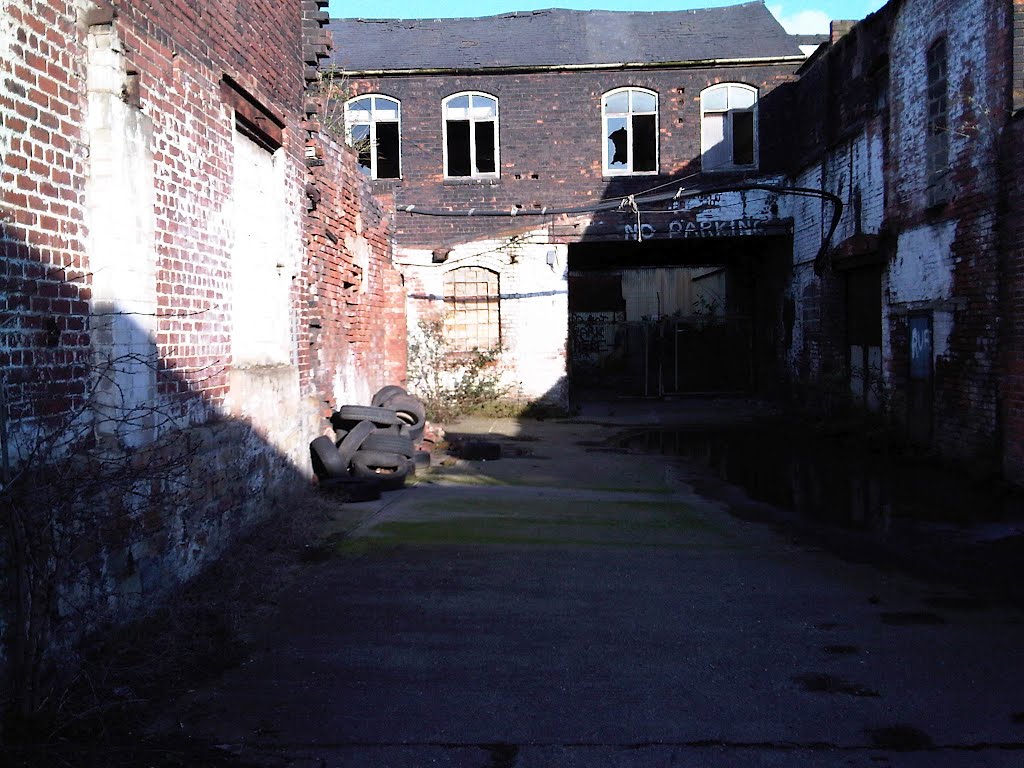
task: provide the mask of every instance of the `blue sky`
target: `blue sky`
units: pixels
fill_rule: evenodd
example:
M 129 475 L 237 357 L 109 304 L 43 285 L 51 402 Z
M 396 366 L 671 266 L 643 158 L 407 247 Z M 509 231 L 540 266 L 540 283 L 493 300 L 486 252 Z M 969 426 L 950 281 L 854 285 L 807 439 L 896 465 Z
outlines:
M 450 0 L 442 4 L 434 0 L 377 0 L 369 6 L 349 0 L 330 0 L 329 9 L 332 17 L 397 18 L 426 18 L 494 15 L 508 12 L 552 8 L 652 11 L 680 10 L 736 4 L 742 0 Z M 791 33 L 827 33 L 829 19 L 860 19 L 884 5 L 885 0 L 767 0 L 767 6 Z

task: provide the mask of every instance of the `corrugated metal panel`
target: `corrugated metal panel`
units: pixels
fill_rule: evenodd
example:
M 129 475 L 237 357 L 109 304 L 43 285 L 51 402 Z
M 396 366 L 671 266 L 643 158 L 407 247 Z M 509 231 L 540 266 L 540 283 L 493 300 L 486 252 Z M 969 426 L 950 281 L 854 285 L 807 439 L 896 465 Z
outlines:
M 655 319 L 668 316 L 686 317 L 707 314 L 721 314 L 725 307 L 725 272 L 716 268 L 671 267 L 667 268 L 643 268 L 622 271 L 622 291 L 626 306 L 626 316 L 628 320 Z

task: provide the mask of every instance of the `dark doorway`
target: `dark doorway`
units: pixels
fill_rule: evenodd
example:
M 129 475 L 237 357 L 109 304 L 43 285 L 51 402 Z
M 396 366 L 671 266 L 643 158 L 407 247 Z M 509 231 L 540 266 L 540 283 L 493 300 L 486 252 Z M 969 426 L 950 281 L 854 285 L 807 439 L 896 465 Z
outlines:
M 718 238 L 710 242 L 671 241 L 578 243 L 569 246 L 569 382 L 577 396 L 586 391 L 649 397 L 682 394 L 729 394 L 753 392 L 781 363 L 782 295 L 789 269 L 790 238 Z
M 880 397 L 882 390 L 882 325 L 881 266 L 873 265 L 846 271 L 846 317 L 848 344 L 848 357 L 851 395 L 854 401 L 868 411 L 877 412 L 880 407 Z

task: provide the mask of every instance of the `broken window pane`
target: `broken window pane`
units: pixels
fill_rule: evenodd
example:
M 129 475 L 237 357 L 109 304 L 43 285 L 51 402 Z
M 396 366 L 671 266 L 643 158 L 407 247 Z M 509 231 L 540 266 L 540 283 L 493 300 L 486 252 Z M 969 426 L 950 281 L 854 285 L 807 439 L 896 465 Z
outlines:
M 376 119 L 382 121 L 393 121 L 397 122 L 399 118 L 399 111 L 398 104 L 381 98 L 375 100 L 375 110 Z
M 625 88 L 605 94 L 602 101 L 605 144 L 604 171 L 612 174 L 657 173 L 657 94 L 639 89 Z
M 353 99 L 345 104 L 345 121 L 347 141 L 356 151 L 360 168 L 374 178 L 396 178 L 400 176 L 400 103 L 391 97 L 370 95 Z
M 610 167 L 626 168 L 628 163 L 628 135 L 625 118 L 618 117 L 607 119 L 607 126 L 610 131 L 607 136 L 608 142 L 608 162 Z
M 470 176 L 472 172 L 470 142 L 470 122 L 465 120 L 448 120 L 447 125 L 447 144 L 448 176 Z
M 368 97 L 357 99 L 349 102 L 348 109 L 349 114 L 354 116 L 359 119 L 369 120 L 369 116 L 372 108 L 372 99 Z
M 398 178 L 400 174 L 399 151 L 399 127 L 397 122 L 382 122 L 377 125 L 376 148 L 377 178 Z
M 479 122 L 475 124 L 476 158 L 477 172 L 482 173 L 494 173 L 496 169 L 495 162 L 495 129 L 494 122 Z
M 702 122 L 702 136 L 703 150 L 702 166 L 706 170 L 722 166 L 728 162 L 729 152 L 725 140 L 725 113 L 709 113 L 704 115 Z
M 471 116 L 475 118 L 492 118 L 496 115 L 497 109 L 497 103 L 495 99 L 474 94 L 471 98 Z
M 748 168 L 756 164 L 757 148 L 756 123 L 757 91 L 748 85 L 727 83 L 712 86 L 701 93 L 702 168 L 706 171 L 719 169 Z
M 633 120 L 633 171 L 656 171 L 656 117 L 652 115 L 634 115 Z
M 746 111 L 732 113 L 733 164 L 738 165 L 752 165 L 754 161 L 754 117 L 752 112 Z
M 359 166 L 366 172 L 370 172 L 372 168 L 371 151 L 370 153 L 371 141 L 371 126 L 368 124 L 356 124 L 351 127 L 350 134 L 350 143 L 357 151 Z
M 445 175 L 449 177 L 495 176 L 498 171 L 498 127 L 497 122 L 498 104 L 496 98 L 478 93 L 465 93 L 452 96 L 442 103 L 447 136 Z

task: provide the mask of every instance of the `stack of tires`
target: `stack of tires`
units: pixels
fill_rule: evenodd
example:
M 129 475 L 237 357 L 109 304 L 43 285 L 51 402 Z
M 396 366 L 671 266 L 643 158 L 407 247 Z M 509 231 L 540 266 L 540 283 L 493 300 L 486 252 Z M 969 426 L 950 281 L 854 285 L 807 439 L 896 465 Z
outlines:
M 418 465 L 429 466 L 430 453 L 417 449 L 422 442 L 425 423 L 425 410 L 421 401 L 397 385 L 387 385 L 373 396 L 370 406 L 344 405 L 332 415 L 331 422 L 335 432 L 335 439 L 324 436 L 314 439 L 309 445 L 314 472 L 323 484 L 365 481 L 385 491 L 401 488 L 409 476 L 414 474 Z

